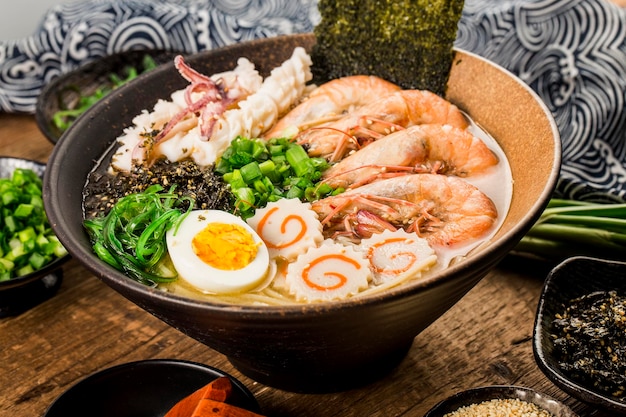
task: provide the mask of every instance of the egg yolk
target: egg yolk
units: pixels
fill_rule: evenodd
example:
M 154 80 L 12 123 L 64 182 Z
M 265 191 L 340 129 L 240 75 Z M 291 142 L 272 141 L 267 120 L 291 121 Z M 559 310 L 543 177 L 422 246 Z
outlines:
M 245 228 L 240 225 L 214 222 L 209 224 L 201 231 L 195 235 L 192 241 L 192 247 L 195 254 L 207 264 L 217 269 L 226 270 L 235 270 L 242 269 L 255 259 L 258 251 L 258 246 L 254 241 L 253 237 Z

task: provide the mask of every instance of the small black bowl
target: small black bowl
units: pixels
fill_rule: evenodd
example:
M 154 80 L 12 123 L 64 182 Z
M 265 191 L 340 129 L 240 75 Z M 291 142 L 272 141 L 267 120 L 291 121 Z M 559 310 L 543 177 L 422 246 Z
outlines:
M 553 383 L 572 396 L 586 403 L 609 410 L 615 413 L 626 414 L 626 403 L 617 400 L 601 393 L 592 390 L 587 386 L 567 376 L 561 369 L 555 356 L 554 340 L 549 336 L 554 333 L 553 321 L 556 314 L 564 312 L 564 306 L 570 305 L 570 300 L 593 292 L 615 290 L 623 296 L 626 292 L 626 263 L 581 256 L 568 259 L 556 266 L 548 275 L 539 301 L 534 330 L 533 341 L 533 350 L 536 362 L 541 370 Z
M 5 317 L 18 315 L 55 295 L 61 285 L 63 276 L 61 266 L 71 257 L 67 255 L 49 263 L 39 270 L 23 276 L 0 282 L 0 317 Z M 9 178 L 16 168 L 30 169 L 43 178 L 46 165 L 39 162 L 27 159 L 11 157 L 0 157 L 0 178 Z
M 130 50 L 106 56 L 81 66 L 54 79 L 43 88 L 37 100 L 35 116 L 38 127 L 49 141 L 55 144 L 64 132 L 53 123 L 53 116 L 60 110 L 70 108 L 75 105 L 80 96 L 93 94 L 98 88 L 110 87 L 112 83 L 110 78 L 111 74 L 116 74 L 122 78 L 126 78 L 125 68 L 131 66 L 137 69 L 140 73 L 144 72 L 143 60 L 148 54 L 157 65 L 171 62 L 178 53 L 170 51 L 158 50 Z
M 423 417 L 442 417 L 447 414 L 455 411 L 464 406 L 469 406 L 473 404 L 479 404 L 486 401 L 508 399 L 518 399 L 527 403 L 531 403 L 544 410 L 549 412 L 556 417 L 579 417 L 569 407 L 557 400 L 547 395 L 525 387 L 502 385 L 495 385 L 475 388 L 460 392 L 451 396 L 437 404 L 426 413 Z
M 153 417 L 162 416 L 181 400 L 212 381 L 223 376 L 229 377 L 234 388 L 226 403 L 260 414 L 260 408 L 254 396 L 240 381 L 218 369 L 194 362 L 168 359 L 153 359 L 127 363 L 111 367 L 84 378 L 58 397 L 48 408 L 43 417 L 70 417 L 75 416 L 106 417 Z

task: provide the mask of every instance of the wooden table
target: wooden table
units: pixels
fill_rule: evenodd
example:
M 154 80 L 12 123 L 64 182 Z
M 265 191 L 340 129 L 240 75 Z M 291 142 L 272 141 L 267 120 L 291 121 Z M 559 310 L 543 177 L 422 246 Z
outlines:
M 366 387 L 345 392 L 321 395 L 297 394 L 274 389 L 255 382 L 239 373 L 224 356 L 175 330 L 136 306 L 101 282 L 74 260 L 64 265 L 64 281 L 56 296 L 19 316 L 0 319 L 0 417 L 33 417 L 42 415 L 54 399 L 79 380 L 92 373 L 121 363 L 152 358 L 173 358 L 201 362 L 221 369 L 240 379 L 255 395 L 264 413 L 271 417 L 292 416 L 304 417 L 335 416 L 421 416 L 440 400 L 460 390 L 483 385 L 512 384 L 534 388 L 564 401 L 583 416 L 610 416 L 593 410 L 569 397 L 550 382 L 537 367 L 532 352 L 532 330 L 538 299 L 549 265 L 510 257 L 489 274 L 456 305 L 417 337 L 408 355 L 396 370 L 383 379 Z M 53 146 L 40 133 L 32 116 L 0 114 L 0 155 L 22 157 L 46 161 Z

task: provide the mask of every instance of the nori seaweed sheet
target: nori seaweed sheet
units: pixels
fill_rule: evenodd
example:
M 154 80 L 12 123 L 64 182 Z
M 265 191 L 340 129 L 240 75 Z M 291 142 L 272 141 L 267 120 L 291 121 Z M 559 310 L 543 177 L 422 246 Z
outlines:
M 453 58 L 453 48 L 464 3 L 462 0 L 320 0 L 318 4 L 321 20 L 314 30 L 316 42 L 311 54 L 314 63 L 313 71 L 316 82 L 323 82 L 335 78 L 358 74 L 375 75 L 395 83 L 406 89 L 426 89 L 443 96 Z

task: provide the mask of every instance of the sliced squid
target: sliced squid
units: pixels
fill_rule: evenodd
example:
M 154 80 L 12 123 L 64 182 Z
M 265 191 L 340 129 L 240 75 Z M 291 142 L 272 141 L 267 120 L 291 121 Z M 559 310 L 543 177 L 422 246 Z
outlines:
M 372 271 L 375 285 L 380 285 L 391 282 L 398 283 L 410 278 L 419 278 L 422 273 L 430 269 L 437 261 L 437 255 L 426 239 L 420 237 L 414 233 L 409 233 L 401 229 L 394 231 L 387 230 L 373 235 L 369 238 L 362 240 L 360 249 L 364 252 Z
M 357 251 L 351 246 L 345 246 L 327 239 L 318 247 L 309 249 L 305 254 L 299 256 L 295 262 L 288 265 L 285 282 L 290 293 L 299 301 L 309 302 L 339 300 L 352 296 L 367 288 L 371 279 L 371 273 L 369 267 L 369 263 L 362 253 Z
M 312 247 L 318 246 L 324 240 L 322 232 L 323 228 L 315 212 L 311 210 L 311 204 L 302 202 L 297 199 L 282 199 L 275 202 L 270 202 L 264 208 L 256 210 L 255 215 L 247 220 L 248 224 L 253 228 L 265 243 L 272 259 L 280 258 L 292 261 Z

